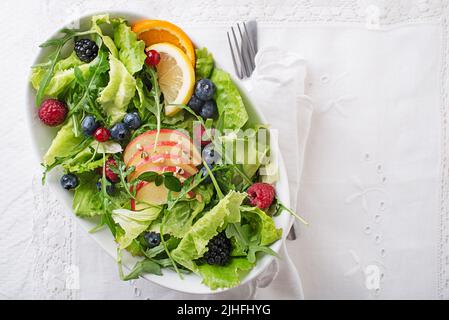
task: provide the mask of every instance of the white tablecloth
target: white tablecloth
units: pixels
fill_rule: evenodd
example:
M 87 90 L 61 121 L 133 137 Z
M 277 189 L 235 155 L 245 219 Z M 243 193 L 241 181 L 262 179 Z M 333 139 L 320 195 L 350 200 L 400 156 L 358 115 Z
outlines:
M 199 39 L 206 33 L 216 32 L 217 37 L 201 44 L 210 49 L 227 70 L 233 70 L 228 51 L 220 49 L 225 38 L 224 30 L 236 21 L 258 18 L 260 29 L 259 47 L 272 45 L 301 54 L 307 62 L 309 76 L 303 103 L 310 103 L 315 108 L 299 199 L 300 211 L 312 223 L 308 229 L 301 228 L 297 240 L 287 243 L 290 255 L 299 269 L 306 298 L 449 298 L 449 218 L 448 147 L 449 143 L 447 91 L 448 18 L 447 1 L 401 1 L 363 0 L 331 1 L 191 1 L 187 4 L 183 1 L 63 1 L 59 0 L 35 1 L 2 1 L 0 25 L 4 32 L 0 51 L 2 114 L 0 129 L 3 140 L 0 176 L 0 298 L 94 298 L 155 299 L 173 296 L 169 291 L 166 296 L 143 279 L 125 284 L 118 279 L 115 263 L 71 220 L 48 191 L 40 186 L 38 160 L 34 158 L 25 119 L 23 86 L 37 47 L 56 27 L 79 15 L 106 10 L 135 10 L 179 23 Z M 380 276 L 380 284 L 370 283 L 371 275 Z M 181 294 L 178 298 L 192 298 Z

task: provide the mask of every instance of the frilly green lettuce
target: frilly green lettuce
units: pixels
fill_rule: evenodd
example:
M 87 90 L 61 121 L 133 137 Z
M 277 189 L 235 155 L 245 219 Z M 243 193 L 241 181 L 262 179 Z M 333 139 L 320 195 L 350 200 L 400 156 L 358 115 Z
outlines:
M 197 49 L 195 50 L 196 54 L 196 66 L 195 70 L 196 76 L 197 79 L 204 78 L 209 78 L 211 74 L 214 67 L 214 62 L 212 54 L 210 54 L 206 48 L 201 48 L 203 49 Z
M 218 266 L 206 264 L 201 265 L 198 267 L 199 273 L 203 278 L 203 283 L 208 286 L 213 290 L 221 288 L 228 288 L 237 286 L 240 282 L 240 280 L 255 264 L 250 262 L 245 258 L 232 258 L 228 264 L 224 266 Z
M 80 60 L 78 58 L 74 52 L 70 56 L 66 58 L 61 60 L 56 63 L 54 73 L 45 91 L 45 96 L 56 97 L 75 79 L 75 74 L 74 70 L 77 66 L 85 76 L 89 70 L 89 67 L 97 62 L 97 58 L 88 64 L 84 63 Z M 32 68 L 30 80 L 34 88 L 38 90 L 41 82 L 46 72 L 45 65 L 38 65 Z
M 145 44 L 142 40 L 137 40 L 137 36 L 126 23 L 120 23 L 114 29 L 114 41 L 117 46 L 119 50 L 119 59 L 125 66 L 129 72 L 132 75 L 141 70 L 144 64 L 146 57 L 144 50 L 145 48 Z
M 95 182 L 98 177 L 95 177 L 95 174 L 91 173 L 87 173 L 79 176 L 80 184 L 75 190 L 74 197 L 72 205 L 74 211 L 77 216 L 84 217 L 91 217 L 103 214 L 102 205 L 102 201 L 97 190 Z
M 201 202 L 196 200 L 190 201 L 183 201 L 179 202 L 170 210 L 168 210 L 164 218 L 164 232 L 179 238 L 183 238 L 185 234 L 189 231 L 192 226 L 194 219 L 203 211 L 205 207 L 211 200 L 213 193 L 213 188 L 212 184 L 207 186 L 200 186 L 195 189 L 195 193 L 202 196 Z
M 67 123 L 61 127 L 49 148 L 43 158 L 43 164 L 47 166 L 53 164 L 55 157 L 63 157 L 69 155 L 73 149 L 77 146 L 83 141 L 84 137 L 75 137 L 73 130 L 73 123 L 71 118 Z
M 197 220 L 181 241 L 176 249 L 171 252 L 172 258 L 178 263 L 190 270 L 199 273 L 198 265 L 193 261 L 203 256 L 207 249 L 207 245 L 210 239 L 211 239 L 226 227 L 227 223 L 236 223 L 240 221 L 240 206 L 246 196 L 246 194 L 233 191 L 230 191 L 219 203 L 203 216 Z
M 216 68 L 212 72 L 211 80 L 215 84 L 216 88 L 215 98 L 220 116 L 223 117 L 223 129 L 239 129 L 243 127 L 248 120 L 248 115 L 241 96 L 238 89 L 230 77 L 228 73 L 220 69 Z
M 151 222 L 158 218 L 162 208 L 156 207 L 150 207 L 140 211 L 133 211 L 125 209 L 119 209 L 113 210 L 112 217 L 115 223 L 119 224 L 122 229 L 124 230 L 124 234 L 116 239 L 119 244 L 120 249 L 124 249 L 128 247 L 132 242 L 135 239 L 144 231 L 147 229 Z
M 241 209 L 241 213 L 244 220 L 248 221 L 254 230 L 254 235 L 256 235 L 259 240 L 258 245 L 263 246 L 267 246 L 280 239 L 282 235 L 282 229 L 277 229 L 274 223 L 274 220 L 263 211 L 256 207 L 242 206 Z
M 98 101 L 102 106 L 104 111 L 109 118 L 110 116 L 110 124 L 113 124 L 121 120 L 125 114 L 129 103 L 135 94 L 136 86 L 136 81 L 132 75 L 128 71 L 121 61 L 110 54 L 109 59 L 110 66 L 109 77 L 110 79 L 108 84 L 101 92 Z

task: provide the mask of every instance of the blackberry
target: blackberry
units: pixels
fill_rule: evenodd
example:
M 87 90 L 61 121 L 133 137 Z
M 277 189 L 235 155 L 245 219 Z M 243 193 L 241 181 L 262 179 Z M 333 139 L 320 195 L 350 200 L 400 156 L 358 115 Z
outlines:
M 97 57 L 99 48 L 95 42 L 89 39 L 81 39 L 75 42 L 75 44 L 74 49 L 79 59 L 84 62 L 90 62 L 96 58 Z
M 223 266 L 227 264 L 230 258 L 231 248 L 231 241 L 227 238 L 223 232 L 217 235 L 211 239 L 207 245 L 208 249 L 204 256 L 204 258 L 209 265 L 218 265 Z

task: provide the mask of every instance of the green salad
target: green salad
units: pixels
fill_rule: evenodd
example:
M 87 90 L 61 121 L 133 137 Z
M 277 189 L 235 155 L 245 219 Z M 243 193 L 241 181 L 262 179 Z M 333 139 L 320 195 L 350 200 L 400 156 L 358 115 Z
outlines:
M 59 37 L 41 44 L 49 53 L 45 61 L 33 66 L 30 81 L 36 92 L 37 113 L 43 125 L 59 128 L 42 162 L 44 183 L 48 172 L 57 167 L 61 170 L 60 186 L 73 194 L 73 211 L 78 216 L 98 223 L 91 233 L 107 227 L 117 242 L 119 273 L 123 280 L 135 279 L 144 274 L 163 275 L 165 269 L 175 270 L 182 279 L 184 274 L 193 272 L 201 277 L 204 284 L 213 289 L 236 287 L 244 275 L 254 267 L 261 255 L 277 255 L 269 246 L 282 238 L 282 230 L 276 227 L 273 217 L 287 209 L 277 200 L 273 178 L 264 176 L 261 170 L 269 166 L 269 141 L 258 138 L 266 127 L 248 114 L 241 94 L 228 73 L 215 66 L 212 54 L 206 48 L 196 49 L 183 31 L 167 21 L 147 20 L 131 26 L 125 19 L 103 15 L 91 17 L 90 27 L 83 30 L 63 29 Z M 121 268 L 121 258 L 124 251 L 140 259 L 127 275 Z M 173 34 L 165 42 L 162 30 L 169 30 Z

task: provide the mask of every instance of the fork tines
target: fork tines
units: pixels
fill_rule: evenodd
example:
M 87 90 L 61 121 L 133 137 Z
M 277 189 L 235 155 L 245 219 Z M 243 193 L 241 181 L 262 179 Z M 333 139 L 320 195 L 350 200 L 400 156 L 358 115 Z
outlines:
M 244 22 L 239 24 L 235 27 L 231 27 L 231 30 L 227 34 L 228 41 L 235 70 L 236 73 L 239 78 L 242 79 L 246 77 L 250 77 L 255 68 L 255 57 L 256 53 L 255 46 L 248 31 L 246 24 Z

